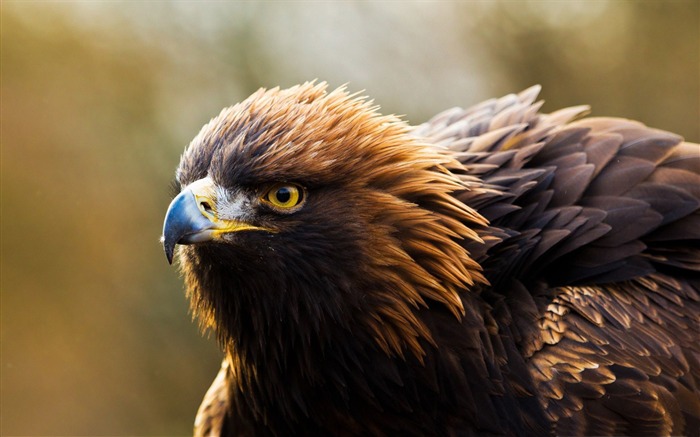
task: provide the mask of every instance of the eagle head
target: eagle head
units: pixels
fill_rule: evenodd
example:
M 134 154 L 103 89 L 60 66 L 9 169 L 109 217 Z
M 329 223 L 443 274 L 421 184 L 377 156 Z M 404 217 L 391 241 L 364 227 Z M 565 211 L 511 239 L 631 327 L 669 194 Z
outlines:
M 274 342 L 329 343 L 339 331 L 362 333 L 363 339 L 390 354 L 423 356 L 422 343 L 431 342 L 430 331 L 416 314 L 421 307 L 440 306 L 460 318 L 465 310 L 460 295 L 470 284 L 484 281 L 477 263 L 470 258 L 465 242 L 479 239 L 473 228 L 485 225 L 485 219 L 453 197 L 454 192 L 469 189 L 459 174 L 462 165 L 445 153 L 413 136 L 410 127 L 395 116 L 381 116 L 370 102 L 341 88 L 327 93 L 326 84 L 307 83 L 287 89 L 260 90 L 246 100 L 224 110 L 204 127 L 184 151 L 176 176 L 181 190 L 169 207 L 164 224 L 163 243 L 167 257 L 171 262 L 176 246 L 193 308 L 205 327 L 212 327 L 225 344 L 235 346 L 240 354 L 260 354 L 274 347 Z

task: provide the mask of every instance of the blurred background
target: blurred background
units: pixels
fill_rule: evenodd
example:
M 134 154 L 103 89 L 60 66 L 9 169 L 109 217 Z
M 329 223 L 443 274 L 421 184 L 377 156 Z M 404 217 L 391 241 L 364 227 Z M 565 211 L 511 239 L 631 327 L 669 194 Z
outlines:
M 2 299 L 1 426 L 2 435 L 185 435 L 191 433 L 194 414 L 219 365 L 220 354 L 214 340 L 201 335 L 189 315 L 177 269 L 168 266 L 158 241 L 175 167 L 186 144 L 212 116 L 260 87 L 287 86 L 316 78 L 370 95 L 385 113 L 396 113 L 415 124 L 450 106 L 465 106 L 541 83 L 546 111 L 587 102 L 595 114 L 636 118 L 652 126 L 680 133 L 690 141 L 700 141 L 700 1 L 525 1 L 478 2 L 244 2 L 1 2 L 2 117 L 1 278 Z

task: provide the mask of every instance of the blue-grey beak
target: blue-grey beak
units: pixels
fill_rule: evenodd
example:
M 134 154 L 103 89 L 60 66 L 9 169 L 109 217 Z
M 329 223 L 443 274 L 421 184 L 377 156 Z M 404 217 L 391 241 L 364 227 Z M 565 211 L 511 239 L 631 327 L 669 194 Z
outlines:
M 189 244 L 211 240 L 213 238 L 212 231 L 217 228 L 216 224 L 201 211 L 194 193 L 190 188 L 187 188 L 174 198 L 169 207 L 166 214 L 163 229 L 162 242 L 168 262 L 172 264 L 173 255 L 176 244 Z
M 171 265 L 176 244 L 192 244 L 210 241 L 222 241 L 224 235 L 236 232 L 255 230 L 275 233 L 275 229 L 253 225 L 236 217 L 219 217 L 217 210 L 217 190 L 214 182 L 211 178 L 207 177 L 196 181 L 187 186 L 172 201 L 166 214 L 161 240 L 168 260 Z

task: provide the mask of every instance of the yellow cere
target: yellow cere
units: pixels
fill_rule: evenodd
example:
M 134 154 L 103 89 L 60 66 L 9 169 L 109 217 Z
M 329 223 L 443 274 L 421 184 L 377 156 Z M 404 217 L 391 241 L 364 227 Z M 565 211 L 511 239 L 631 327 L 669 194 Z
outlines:
M 217 221 L 216 208 L 216 194 L 213 181 L 208 177 L 199 180 L 193 183 L 188 187 L 194 195 L 197 205 L 203 215 L 212 221 Z
M 241 221 L 233 219 L 222 219 L 218 216 L 217 209 L 217 196 L 214 182 L 211 178 L 207 177 L 193 183 L 188 187 L 193 194 L 198 207 L 201 213 L 214 225 L 209 231 L 214 238 L 220 238 L 222 234 L 250 230 L 260 230 L 270 232 L 275 232 L 275 230 L 269 228 L 257 226 Z

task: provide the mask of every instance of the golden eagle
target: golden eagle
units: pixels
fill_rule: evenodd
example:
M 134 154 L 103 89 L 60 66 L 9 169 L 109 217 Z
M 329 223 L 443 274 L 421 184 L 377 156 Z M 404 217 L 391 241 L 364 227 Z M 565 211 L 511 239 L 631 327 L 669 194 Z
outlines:
M 333 435 L 469 436 L 474 435 L 700 435 L 700 146 L 634 121 L 610 118 L 582 118 L 587 107 L 568 108 L 549 114 L 539 113 L 538 86 L 465 109 L 453 108 L 416 127 L 380 113 L 369 100 L 340 88 L 329 92 L 325 83 L 308 83 L 287 89 L 261 90 L 212 119 L 186 148 L 176 173 L 180 192 L 167 210 L 162 237 L 166 255 L 171 261 L 176 247 L 192 307 L 204 327 L 214 329 L 225 353 L 222 370 L 207 394 L 195 422 L 195 434 L 243 436 Z

